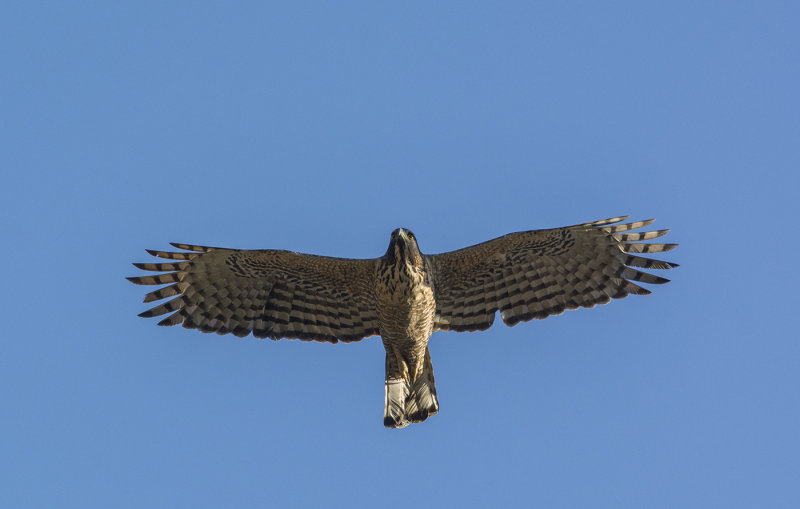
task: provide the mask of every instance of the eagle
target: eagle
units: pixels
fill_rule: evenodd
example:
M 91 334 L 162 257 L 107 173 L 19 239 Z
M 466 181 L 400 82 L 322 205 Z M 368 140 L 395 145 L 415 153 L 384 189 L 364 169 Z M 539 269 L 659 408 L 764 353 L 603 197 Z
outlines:
M 170 261 L 163 263 L 133 263 L 136 268 L 161 274 L 128 277 L 129 281 L 142 285 L 166 285 L 145 295 L 144 303 L 172 298 L 138 315 L 142 317 L 167 316 L 157 323 L 243 337 L 251 334 L 257 338 L 312 340 L 331 343 L 356 341 L 380 335 L 386 352 L 384 425 L 392 429 L 423 421 L 440 411 L 428 341 L 434 331 L 483 331 L 492 325 L 498 310 L 506 326 L 559 314 L 568 309 L 589 308 L 632 294 L 645 295 L 652 292 L 635 283 L 662 284 L 670 280 L 637 269 L 670 269 L 679 265 L 637 255 L 672 250 L 677 244 L 643 243 L 666 234 L 669 230 L 630 232 L 653 223 L 654 219 L 621 224 L 628 215 L 565 227 L 517 232 L 459 250 L 431 255 L 421 253 L 415 234 L 403 227 L 393 231 L 385 255 L 370 259 L 335 258 L 280 250 L 244 250 L 171 243 L 179 252 L 147 250 L 153 256 Z

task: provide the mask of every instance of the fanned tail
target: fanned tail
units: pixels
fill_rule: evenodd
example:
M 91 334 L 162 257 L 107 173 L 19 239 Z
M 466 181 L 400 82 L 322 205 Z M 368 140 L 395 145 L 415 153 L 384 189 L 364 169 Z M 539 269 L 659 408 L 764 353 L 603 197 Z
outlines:
M 385 399 L 384 426 L 392 428 L 401 428 L 406 426 L 410 423 L 421 422 L 440 411 L 436 390 L 432 364 L 429 351 L 426 347 L 423 369 L 413 382 L 404 378 L 390 378 L 388 368 L 385 386 Z

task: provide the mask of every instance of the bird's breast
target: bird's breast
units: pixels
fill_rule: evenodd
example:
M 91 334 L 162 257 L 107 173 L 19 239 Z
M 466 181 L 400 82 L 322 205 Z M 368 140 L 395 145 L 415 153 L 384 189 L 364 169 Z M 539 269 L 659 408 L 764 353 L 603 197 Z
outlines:
M 434 290 L 429 277 L 424 269 L 417 269 L 412 267 L 392 266 L 379 269 L 376 292 L 378 313 L 383 340 L 409 341 L 416 342 L 427 341 L 433 331 L 435 308 Z

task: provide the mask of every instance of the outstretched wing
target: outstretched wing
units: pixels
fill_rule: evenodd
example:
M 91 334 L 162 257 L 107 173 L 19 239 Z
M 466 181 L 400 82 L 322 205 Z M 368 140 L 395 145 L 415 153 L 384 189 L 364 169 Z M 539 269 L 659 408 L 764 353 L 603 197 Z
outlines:
M 649 225 L 653 220 L 621 224 L 629 216 L 625 216 L 562 228 L 514 233 L 480 244 L 455 251 L 426 257 L 434 276 L 434 289 L 437 303 L 436 326 L 442 330 L 468 331 L 486 329 L 492 325 L 496 311 L 500 310 L 502 319 L 508 325 L 563 313 L 564 309 L 589 308 L 632 294 L 648 294 L 651 292 L 630 281 L 656 284 L 667 283 L 668 279 L 638 271 L 632 267 L 668 269 L 679 265 L 637 256 L 630 253 L 651 253 L 671 250 L 678 244 L 650 244 L 637 242 L 661 237 L 670 230 L 663 230 L 639 233 L 622 233 Z
M 158 325 L 178 325 L 221 334 L 230 333 L 242 337 L 252 332 L 255 337 L 285 338 L 334 342 L 359 340 L 378 333 L 378 316 L 375 308 L 374 287 L 375 260 L 360 260 L 324 257 L 277 250 L 235 250 L 180 244 L 171 245 L 189 252 L 147 251 L 154 256 L 171 260 L 167 263 L 134 263 L 140 269 L 167 273 L 127 278 L 133 283 L 147 285 L 170 284 L 145 295 L 144 303 L 177 296 L 139 315 L 146 318 L 172 313 Z

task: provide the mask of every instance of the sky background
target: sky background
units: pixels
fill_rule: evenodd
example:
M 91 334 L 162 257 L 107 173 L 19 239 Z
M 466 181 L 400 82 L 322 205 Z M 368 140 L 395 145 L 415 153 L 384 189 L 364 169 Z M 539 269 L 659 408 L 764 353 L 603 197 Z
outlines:
M 800 498 L 800 344 L 796 331 L 800 140 L 800 5 L 796 2 L 228 2 L 12 2 L 0 6 L 0 259 L 2 263 L 0 388 L 0 506 L 6 508 L 277 507 L 440 507 L 794 508 Z M 430 343 L 442 412 L 426 422 L 397 431 L 383 429 L 384 352 L 379 338 L 337 345 L 207 335 L 138 318 L 145 290 L 124 280 L 138 272 L 129 263 L 150 261 L 144 249 L 164 249 L 177 242 L 244 248 L 274 248 L 363 259 L 383 255 L 393 228 L 411 227 L 426 254 L 452 250 L 515 231 L 563 226 L 625 214 L 673 231 L 663 240 L 682 244 L 660 258 L 681 263 L 652 294 L 538 321 L 471 334 L 435 333 Z

